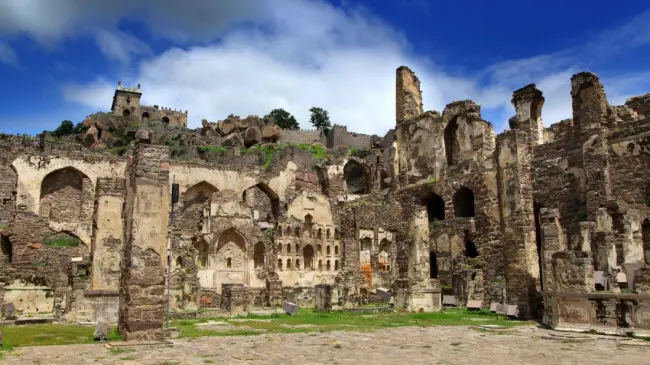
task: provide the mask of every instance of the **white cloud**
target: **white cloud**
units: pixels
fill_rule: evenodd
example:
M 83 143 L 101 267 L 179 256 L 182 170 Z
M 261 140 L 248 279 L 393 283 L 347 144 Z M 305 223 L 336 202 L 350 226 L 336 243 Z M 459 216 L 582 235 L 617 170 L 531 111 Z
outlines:
M 4 42 L 0 41 L 0 62 L 9 65 L 9 66 L 18 67 L 18 58 L 15 52 L 7 43 L 2 43 Z
M 197 1 L 189 6 L 174 0 L 160 0 L 146 11 L 142 4 L 126 0 L 104 1 L 61 1 L 58 9 L 44 8 L 54 13 L 64 12 L 65 21 L 54 20 L 48 23 L 54 14 L 43 15 L 35 6 L 36 0 L 19 2 L 39 15 L 25 15 L 21 9 L 18 19 L 0 29 L 21 29 L 37 39 L 44 39 L 69 36 L 77 29 L 91 27 L 102 34 L 102 29 L 114 29 L 118 19 L 142 20 L 155 36 L 169 38 L 182 45 L 144 59 L 135 70 L 130 82 L 143 84 L 143 102 L 190 111 L 190 127 L 199 126 L 202 118 L 214 121 L 232 113 L 244 116 L 251 114 L 263 115 L 274 108 L 282 107 L 296 115 L 303 128 L 308 128 L 309 107 L 319 106 L 329 110 L 333 122 L 348 125 L 351 131 L 382 134 L 394 126 L 395 106 L 395 69 L 401 65 L 410 66 L 421 79 L 425 108 L 440 110 L 453 100 L 472 99 L 481 105 L 485 117 L 491 118 L 498 132 L 513 112 L 510 102 L 512 91 L 534 81 L 544 93 L 546 100 L 543 116 L 546 126 L 571 116 L 570 76 L 587 65 L 580 57 L 596 58 L 613 42 L 622 43 L 621 38 L 637 29 L 649 15 L 644 13 L 629 23 L 585 41 L 584 46 L 521 60 L 513 60 L 489 66 L 479 75 L 451 76 L 431 60 L 412 55 L 404 36 L 360 8 L 336 8 L 319 0 L 241 0 L 237 2 Z M 107 81 L 108 76 L 86 85 L 66 84 L 63 89 L 66 99 L 102 110 L 109 109 L 116 79 Z M 146 48 L 134 38 L 112 31 L 105 34 L 99 45 L 107 56 L 119 61 L 127 61 L 133 52 L 146 54 Z M 605 85 L 611 100 L 621 100 L 633 89 L 613 80 L 613 85 Z M 634 47 L 647 43 L 645 37 L 638 35 L 626 47 Z M 26 23 L 38 19 L 47 24 Z M 243 22 L 249 22 L 248 27 L 237 27 Z
M 117 61 L 124 64 L 129 64 L 132 54 L 143 54 L 145 55 L 152 54 L 151 48 L 144 42 L 124 32 L 112 32 L 102 29 L 97 32 L 96 40 L 101 52 L 109 59 Z

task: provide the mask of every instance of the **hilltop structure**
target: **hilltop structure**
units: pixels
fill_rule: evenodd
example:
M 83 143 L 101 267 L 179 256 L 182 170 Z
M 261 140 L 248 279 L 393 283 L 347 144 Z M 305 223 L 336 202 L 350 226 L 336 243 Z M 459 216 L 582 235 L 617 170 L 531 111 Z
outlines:
M 510 120 L 510 129 L 496 136 L 491 124 L 481 118 L 480 106 L 468 100 L 451 103 L 441 112 L 423 110 L 419 79 L 406 66 L 396 69 L 396 128 L 384 137 L 356 136 L 339 127 L 326 136 L 322 132 L 283 131 L 252 116 L 208 123 L 195 133 L 167 135 L 165 124 L 142 124 L 124 133 L 135 141 L 120 155 L 106 149 L 106 132 L 123 127 L 92 117 L 82 140 L 98 148 L 6 137 L 1 141 L 0 179 L 2 254 L 0 258 L 0 299 L 13 304 L 19 316 L 49 313 L 64 321 L 117 321 L 125 338 L 162 338 L 166 275 L 170 274 L 174 316 L 196 315 L 201 308 L 237 313 L 258 306 L 282 306 L 283 300 L 323 309 L 355 307 L 376 300 L 390 290 L 395 308 L 412 311 L 439 311 L 444 304 L 490 307 L 525 318 L 538 317 L 551 327 L 645 333 L 650 330 L 650 168 L 648 151 L 650 130 L 650 94 L 630 99 L 624 106 L 609 106 L 602 84 L 592 72 L 572 76 L 573 118 L 544 129 L 541 118 L 544 96 L 533 84 L 514 91 L 512 101 L 517 113 Z M 120 117 L 142 118 L 139 89 L 117 89 L 112 111 Z M 172 224 L 170 218 L 172 184 L 179 184 L 180 195 Z M 171 273 L 167 273 L 167 243 L 171 243 Z

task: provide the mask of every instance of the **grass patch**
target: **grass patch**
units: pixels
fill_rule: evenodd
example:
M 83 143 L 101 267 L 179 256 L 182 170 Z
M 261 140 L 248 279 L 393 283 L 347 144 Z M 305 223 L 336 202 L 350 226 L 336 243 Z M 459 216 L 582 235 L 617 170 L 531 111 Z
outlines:
M 186 319 L 171 322 L 171 326 L 181 328 L 181 337 L 190 338 L 209 336 L 257 335 L 267 333 L 311 333 L 341 330 L 350 331 L 368 331 L 380 329 L 407 326 L 417 326 L 421 327 L 436 326 L 470 326 L 479 323 L 483 325 L 498 325 L 510 328 L 519 325 L 529 325 L 534 322 L 518 321 L 510 321 L 487 311 L 469 311 L 462 309 L 453 309 L 438 313 L 384 313 L 336 312 L 317 312 L 307 309 L 303 309 L 295 316 L 288 316 L 284 314 L 276 314 L 269 316 L 250 315 L 238 317 L 234 322 L 229 318 L 213 318 L 212 320 L 229 323 L 232 327 L 217 330 L 204 328 L 195 324 L 210 322 L 210 319 Z M 251 321 L 241 321 L 247 318 Z M 261 319 L 265 321 L 255 321 Z
M 324 147 L 320 145 L 304 144 L 297 144 L 298 148 L 302 150 L 310 152 L 317 160 L 323 160 L 328 157 L 325 149 Z
M 62 247 L 70 248 L 73 247 L 78 247 L 83 242 L 79 238 L 70 236 L 59 236 L 55 235 L 54 237 L 46 238 L 43 242 L 46 246 L 55 248 Z
M 28 346 L 40 346 L 94 343 L 94 328 L 90 327 L 73 325 L 59 324 L 42 324 L 40 325 L 18 326 L 9 326 L 3 327 L 4 345 L 1 349 Z M 120 339 L 115 329 L 111 329 L 107 338 L 114 340 Z

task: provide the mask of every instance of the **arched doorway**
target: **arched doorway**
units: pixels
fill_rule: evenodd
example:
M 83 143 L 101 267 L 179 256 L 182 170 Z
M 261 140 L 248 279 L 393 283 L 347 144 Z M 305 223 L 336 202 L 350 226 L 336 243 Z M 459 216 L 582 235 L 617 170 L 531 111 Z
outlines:
M 444 133 L 445 152 L 447 159 L 447 165 L 450 166 L 454 165 L 458 160 L 458 156 L 460 148 L 457 136 L 458 125 L 457 122 L 457 117 L 454 117 L 448 124 L 445 128 Z
M 310 245 L 306 245 L 303 249 L 303 256 L 304 266 L 305 270 L 313 270 L 313 266 L 314 250 L 312 246 Z
M 475 215 L 474 195 L 471 189 L 465 187 L 461 187 L 454 195 L 453 199 L 455 214 L 457 218 L 466 217 L 474 217 Z
M 265 262 L 265 247 L 263 243 L 259 242 L 255 244 L 254 251 L 254 268 L 256 269 L 260 269 L 264 268 Z
M 443 199 L 438 195 L 434 193 L 430 192 L 422 199 L 422 204 L 427 207 L 428 218 L 429 222 L 432 222 L 444 220 L 445 216 L 445 204 Z
M 126 117 L 130 117 L 131 113 L 129 109 L 124 109 L 122 115 L 122 116 Z

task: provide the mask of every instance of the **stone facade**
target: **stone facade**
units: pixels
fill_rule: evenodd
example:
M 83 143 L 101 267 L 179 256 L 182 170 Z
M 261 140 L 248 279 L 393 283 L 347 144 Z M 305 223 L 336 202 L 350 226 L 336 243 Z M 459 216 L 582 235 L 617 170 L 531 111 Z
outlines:
M 442 309 L 441 295 L 455 295 L 463 306 L 471 299 L 488 308 L 493 303 L 517 304 L 520 318 L 543 317 L 550 326 L 602 327 L 648 329 L 645 301 L 650 285 L 650 213 L 648 132 L 650 121 L 643 116 L 646 97 L 633 98 L 624 106 L 609 106 L 603 86 L 593 73 L 579 73 L 572 80 L 573 118 L 544 128 L 540 117 L 545 97 L 533 84 L 512 93 L 516 115 L 510 119 L 510 129 L 496 136 L 491 124 L 482 118 L 480 106 L 469 100 L 451 103 L 441 112 L 423 110 L 420 82 L 412 71 L 402 66 L 396 70 L 396 127 L 383 138 L 359 135 L 346 143 L 346 129 L 340 127 L 327 137 L 312 133 L 309 145 L 284 143 L 282 138 L 257 138 L 256 128 L 266 129 L 257 117 L 230 117 L 218 123 L 204 123 L 199 135 L 221 141 L 217 148 L 195 145 L 179 137 L 187 154 L 180 155 L 152 130 L 142 128 L 132 133 L 137 141 L 123 156 L 101 149 L 8 136 L 0 137 L 0 216 L 2 248 L 0 275 L 4 303 L 15 302 L 17 315 L 52 314 L 62 319 L 119 321 L 119 329 L 128 339 L 148 339 L 164 337 L 163 322 L 167 278 L 171 279 L 171 311 L 186 313 L 205 308 L 235 313 L 261 306 L 280 307 L 284 300 L 325 310 L 347 308 L 378 300 L 376 288 L 389 288 L 397 309 L 431 311 Z M 118 89 L 112 111 L 120 116 L 124 95 L 132 95 L 131 106 L 139 98 L 137 90 Z M 172 184 L 179 185 L 179 201 L 172 206 L 170 193 Z
M 118 81 L 118 86 L 115 91 L 111 108 L 112 114 L 133 118 L 138 121 L 159 120 L 169 126 L 187 127 L 188 111 L 177 110 L 166 107 L 159 107 L 158 105 L 150 106 L 141 105 L 140 101 L 142 94 L 139 83 L 136 88 L 122 86 L 121 81 Z

